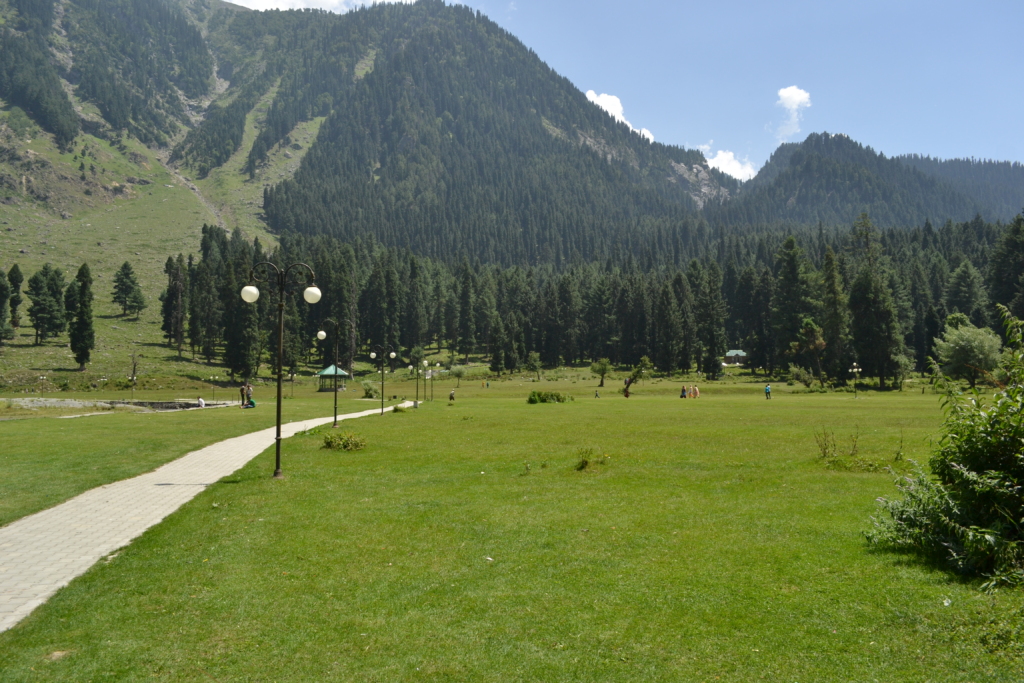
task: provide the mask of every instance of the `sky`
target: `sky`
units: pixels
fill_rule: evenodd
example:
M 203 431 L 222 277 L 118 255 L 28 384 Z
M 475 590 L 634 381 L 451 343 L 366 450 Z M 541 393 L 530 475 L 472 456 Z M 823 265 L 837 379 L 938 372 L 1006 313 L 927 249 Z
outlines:
M 1019 29 L 1024 23 L 1024 3 L 1019 0 L 828 0 L 733 0 L 724 2 L 668 0 L 464 0 L 517 37 L 599 106 L 650 138 L 661 143 L 701 149 L 712 165 L 743 180 L 753 176 L 782 142 L 798 142 L 813 132 L 842 133 L 889 156 L 913 152 L 943 158 L 970 157 L 1024 162 L 1024 54 L 1020 49 Z M 253 9 L 317 7 L 341 13 L 360 3 L 356 0 L 232 0 Z

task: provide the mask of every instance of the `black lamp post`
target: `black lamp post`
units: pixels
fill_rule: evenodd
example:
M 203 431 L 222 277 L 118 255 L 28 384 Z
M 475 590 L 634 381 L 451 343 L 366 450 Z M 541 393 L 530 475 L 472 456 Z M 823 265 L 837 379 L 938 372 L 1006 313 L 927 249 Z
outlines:
M 396 357 L 396 353 L 390 345 L 375 345 L 370 354 L 370 359 L 379 359 L 380 364 L 381 384 L 381 416 L 384 412 L 384 403 L 385 399 L 384 388 L 384 371 L 385 357 L 394 360 Z
M 862 371 L 862 369 L 855 361 L 849 371 L 855 375 L 855 380 L 854 384 L 855 388 L 855 400 L 857 397 L 857 384 L 859 380 L 859 375 Z
M 276 460 L 274 478 L 282 478 L 281 459 L 281 433 L 283 344 L 285 295 L 289 287 L 305 286 L 303 297 L 308 304 L 316 304 L 323 295 L 315 283 L 315 274 L 309 266 L 303 263 L 295 263 L 283 269 L 270 262 L 262 262 L 252 267 L 250 274 L 250 284 L 241 289 L 241 298 L 248 303 L 255 303 L 259 297 L 259 290 L 253 283 L 267 283 L 276 284 L 278 296 L 278 332 L 276 432 L 275 442 L 276 446 Z M 292 269 L 305 270 L 301 276 Z M 258 276 L 262 268 L 262 277 Z
M 329 318 L 322 321 L 325 323 L 332 323 L 334 331 L 334 379 L 333 385 L 334 395 L 334 422 L 332 428 L 338 428 L 337 413 L 337 393 L 338 389 L 337 385 L 338 365 L 338 345 L 340 325 L 334 320 Z M 319 330 L 316 336 L 321 341 L 326 338 L 327 334 L 324 330 Z

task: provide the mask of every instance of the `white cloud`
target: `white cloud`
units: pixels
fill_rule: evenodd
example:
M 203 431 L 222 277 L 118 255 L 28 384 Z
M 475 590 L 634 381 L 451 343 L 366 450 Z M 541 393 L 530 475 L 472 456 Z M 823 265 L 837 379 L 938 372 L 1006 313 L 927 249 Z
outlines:
M 737 159 L 733 152 L 725 150 L 718 150 L 714 157 L 708 156 L 706 151 L 705 153 L 709 166 L 717 169 L 733 177 L 743 181 L 749 180 L 757 174 L 757 170 L 747 157 L 742 160 Z M 698 146 L 702 151 L 704 146 Z
M 794 85 L 779 90 L 776 105 L 785 108 L 788 113 L 788 119 L 781 124 L 776 131 L 776 135 L 779 141 L 783 142 L 793 135 L 800 132 L 800 123 L 803 109 L 812 106 L 809 93 Z
M 630 122 L 624 117 L 624 109 L 620 99 L 616 96 L 604 93 L 599 95 L 593 90 L 588 90 L 585 95 L 589 100 L 604 110 L 616 120 L 625 124 L 632 130 L 638 132 L 640 136 L 646 139 L 650 142 L 654 142 L 654 137 L 650 130 L 644 128 L 638 129 L 634 128 Z
M 255 10 L 317 8 L 340 14 L 344 13 L 361 6 L 376 4 L 380 2 L 402 2 L 410 4 L 415 0 L 229 0 L 233 3 Z

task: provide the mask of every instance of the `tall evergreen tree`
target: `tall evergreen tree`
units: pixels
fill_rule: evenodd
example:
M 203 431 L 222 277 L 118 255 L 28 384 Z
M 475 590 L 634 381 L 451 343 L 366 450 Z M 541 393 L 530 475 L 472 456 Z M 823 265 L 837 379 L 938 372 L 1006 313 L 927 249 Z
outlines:
M 749 323 L 750 331 L 744 344 L 747 350 L 749 365 L 753 368 L 763 368 L 768 375 L 774 373 L 777 363 L 777 344 L 775 334 L 776 327 L 773 317 L 772 305 L 776 298 L 775 293 L 776 280 L 769 269 L 765 268 L 759 277 L 753 296 L 752 306 L 755 316 Z
M 7 274 L 0 268 L 0 345 L 2 345 L 4 340 L 12 339 L 14 336 L 14 329 L 9 322 L 7 313 L 12 289 L 8 279 Z
M 459 282 L 458 311 L 458 352 L 464 355 L 467 360 L 470 353 L 476 348 L 476 327 L 473 313 L 475 300 L 472 272 L 467 261 L 463 260 Z
M 18 310 L 23 301 L 21 294 L 21 288 L 23 281 L 23 275 L 18 265 L 15 263 L 7 273 L 7 279 L 10 285 L 10 297 L 9 301 L 10 309 L 10 323 L 12 327 L 16 329 L 20 327 L 20 318 Z M 3 316 L 3 311 L 0 311 L 0 316 Z
M 975 327 L 984 327 L 988 325 L 988 300 L 983 279 L 980 273 L 969 260 L 965 259 L 961 264 L 952 274 L 947 284 L 946 297 L 946 307 L 949 312 L 960 312 L 966 315 Z
M 849 300 L 852 320 L 851 330 L 853 343 L 857 358 L 866 376 L 878 377 L 881 389 L 885 387 L 887 378 L 896 376 L 898 370 L 897 359 L 902 352 L 902 336 L 895 306 L 888 286 L 872 261 L 866 261 L 852 284 Z
M 725 321 L 727 313 L 726 306 L 721 293 L 721 271 L 716 262 L 711 262 L 705 270 L 705 280 L 698 297 L 695 319 L 702 350 L 701 369 L 709 380 L 716 380 L 721 373 L 722 359 L 726 351 Z
M 66 328 L 66 317 L 64 307 L 64 291 L 65 287 L 63 273 L 47 263 L 29 278 L 26 293 L 31 303 L 27 312 L 35 330 L 35 343 L 39 344 L 46 339 L 61 334 Z
M 115 274 L 113 280 L 114 283 L 112 295 L 112 302 L 122 307 L 122 315 L 127 315 L 132 297 L 133 293 L 140 288 L 137 278 L 130 263 L 126 261 Z
M 797 243 L 795 237 L 791 236 L 786 239 L 776 257 L 777 282 L 773 304 L 773 312 L 776 340 L 780 355 L 792 356 L 793 343 L 799 341 L 804 319 L 815 317 L 817 304 L 813 296 L 813 286 L 809 263 Z
M 87 264 L 83 264 L 77 273 L 75 281 L 77 285 L 77 297 L 76 308 L 70 331 L 70 347 L 79 366 L 79 371 L 84 371 L 91 357 L 91 351 L 95 346 L 95 335 L 93 325 L 92 303 L 93 299 L 92 287 L 93 281 L 90 270 Z
M 851 361 L 849 342 L 849 305 L 836 257 L 830 246 L 826 246 L 821 272 L 822 278 L 821 335 L 825 346 L 820 360 L 823 371 L 833 379 L 845 379 Z
M 654 318 L 654 364 L 660 371 L 669 373 L 673 372 L 678 368 L 680 352 L 683 338 L 683 330 L 680 318 L 679 307 L 670 281 L 665 281 L 661 289 L 656 306 Z

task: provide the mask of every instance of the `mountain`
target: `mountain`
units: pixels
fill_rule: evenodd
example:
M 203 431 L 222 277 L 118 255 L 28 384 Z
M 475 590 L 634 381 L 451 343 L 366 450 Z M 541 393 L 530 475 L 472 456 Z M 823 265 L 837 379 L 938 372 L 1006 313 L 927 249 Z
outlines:
M 985 208 L 982 203 L 945 179 L 928 174 L 895 158 L 889 158 L 841 134 L 810 134 L 802 143 L 782 144 L 754 179 L 745 184 L 736 199 L 712 214 L 716 219 L 729 224 L 799 223 L 803 224 L 850 225 L 862 211 L 868 213 L 877 225 L 903 227 L 923 224 L 927 220 L 968 220 Z
M 1016 162 L 969 159 L 953 159 L 945 160 L 919 155 L 904 155 L 895 158 L 905 165 L 910 166 L 930 176 L 941 179 L 960 191 L 976 200 L 984 209 L 981 213 L 993 219 L 1010 220 L 1024 209 L 1024 164 Z
M 699 256 L 719 227 L 746 234 L 820 223 L 846 227 L 864 210 L 881 226 L 906 227 L 949 219 L 1006 218 L 1024 195 L 1021 165 L 886 157 L 842 135 L 816 134 L 779 148 L 754 180 L 743 184 L 711 168 L 700 151 L 650 142 L 600 109 L 513 36 L 478 12 L 436 0 L 376 5 L 337 16 L 318 10 L 254 12 L 217 0 L 0 0 L 0 212 L 0 219 L 30 210 L 42 221 L 88 220 L 120 201 L 145 205 L 157 184 L 178 190 L 190 213 L 271 241 L 287 232 L 371 239 L 448 261 L 467 256 L 501 264 L 553 264 L 636 255 L 648 262 Z

